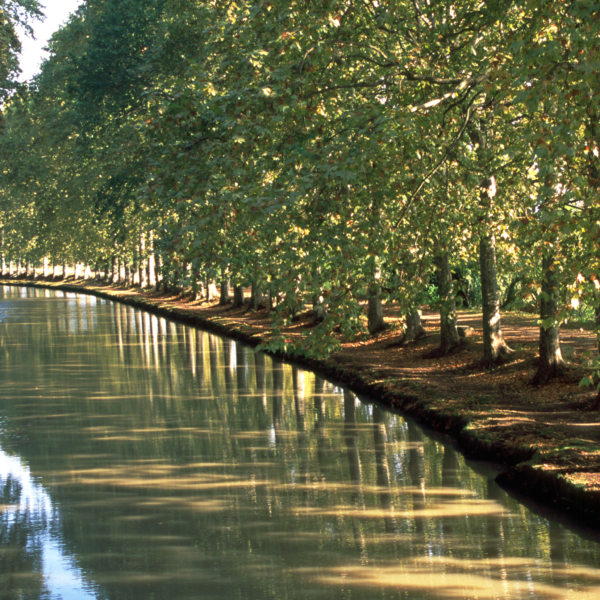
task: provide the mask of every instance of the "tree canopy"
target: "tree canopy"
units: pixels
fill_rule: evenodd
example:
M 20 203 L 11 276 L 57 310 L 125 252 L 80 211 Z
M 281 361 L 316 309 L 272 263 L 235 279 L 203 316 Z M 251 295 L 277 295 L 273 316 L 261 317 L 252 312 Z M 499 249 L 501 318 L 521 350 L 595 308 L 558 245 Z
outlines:
M 1 213 L 6 258 L 37 263 L 44 258 L 97 265 L 115 259 L 133 267 L 153 255 L 164 285 L 193 288 L 215 277 L 270 293 L 275 330 L 312 300 L 318 319 L 300 346 L 275 335 L 270 348 L 323 356 L 336 348 L 335 330 L 349 337 L 365 329 L 363 301 L 393 300 L 407 317 L 424 301 L 437 302 L 451 328 L 457 289 L 468 303 L 482 304 L 490 330 L 486 361 L 492 363 L 508 354 L 499 329 L 499 293 L 520 286 L 522 294 L 511 299 L 513 305 L 541 304 L 541 330 L 551 332 L 574 311 L 599 307 L 600 182 L 599 63 L 600 4 L 591 0 L 525 2 L 464 0 L 454 4 L 424 0 L 239 1 L 88 0 L 52 39 L 50 57 L 27 91 L 13 96 L 4 107 L 5 128 L 0 145 L 3 160 Z M 556 339 L 548 354 L 548 365 L 561 363 Z M 445 263 L 455 284 L 443 285 Z M 14 23 L 17 4 L 5 3 Z M 38 5 L 19 4 L 33 16 Z

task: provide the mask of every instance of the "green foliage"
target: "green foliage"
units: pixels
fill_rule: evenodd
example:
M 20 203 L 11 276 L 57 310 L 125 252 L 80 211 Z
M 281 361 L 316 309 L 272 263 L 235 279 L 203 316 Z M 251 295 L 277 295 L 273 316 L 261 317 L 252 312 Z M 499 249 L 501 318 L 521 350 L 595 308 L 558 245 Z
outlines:
M 275 335 L 269 349 L 325 357 L 339 346 L 338 334 L 350 339 L 363 330 L 361 300 L 374 288 L 406 314 L 425 300 L 438 302 L 432 259 L 439 249 L 451 253 L 455 288 L 471 308 L 482 305 L 477 246 L 482 239 L 495 238 L 501 294 L 517 275 L 522 279 L 517 305 L 536 304 L 540 299 L 541 257 L 553 250 L 561 293 L 560 322 L 582 306 L 595 306 L 600 234 L 600 145 L 598 79 L 600 48 L 596 2 L 585 0 L 569 7 L 555 0 L 538 5 L 509 2 L 428 3 L 416 11 L 413 1 L 379 5 L 332 1 L 309 10 L 300 2 L 195 3 L 188 0 L 89 0 L 53 39 L 50 58 L 28 93 L 15 96 L 5 109 L 6 128 L 0 146 L 5 167 L 0 181 L 6 252 L 12 255 L 98 261 L 114 255 L 132 261 L 144 257 L 143 236 L 153 234 L 166 284 L 197 288 L 199 280 L 226 272 L 235 285 L 260 285 L 278 299 L 272 312 Z M 300 311 L 306 299 L 319 298 L 322 321 L 294 343 L 280 335 L 284 323 Z

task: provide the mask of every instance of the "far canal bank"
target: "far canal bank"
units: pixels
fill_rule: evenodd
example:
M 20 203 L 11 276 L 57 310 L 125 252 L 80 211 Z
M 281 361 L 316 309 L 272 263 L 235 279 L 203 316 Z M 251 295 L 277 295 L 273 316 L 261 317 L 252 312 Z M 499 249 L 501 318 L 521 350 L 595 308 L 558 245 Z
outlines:
M 390 327 L 375 338 L 366 337 L 343 343 L 342 350 L 324 361 L 283 356 L 357 392 L 378 400 L 385 405 L 413 417 L 423 425 L 451 435 L 467 457 L 478 460 L 490 460 L 504 466 L 497 479 L 502 485 L 534 499 L 585 526 L 600 528 L 600 425 L 597 410 L 593 410 L 595 393 L 577 386 L 582 373 L 579 364 L 582 354 L 593 347 L 593 334 L 578 328 L 566 329 L 561 335 L 569 362 L 566 374 L 548 386 L 534 387 L 528 384 L 535 369 L 537 327 L 535 317 L 530 315 L 508 315 L 503 317 L 505 336 L 514 351 L 510 362 L 492 371 L 484 370 L 478 363 L 482 346 L 477 312 L 461 312 L 458 323 L 474 329 L 461 352 L 449 357 L 433 360 L 424 358 L 438 344 L 436 316 L 426 311 L 423 316 L 428 336 L 406 346 L 401 345 L 401 332 L 391 309 L 386 317 Z M 119 302 L 257 346 L 270 336 L 270 321 L 267 310 L 254 312 L 222 306 L 217 302 L 193 301 L 183 296 L 107 285 L 94 281 L 4 279 L 1 284 L 50 288 L 89 294 Z M 286 337 L 300 335 L 311 325 L 308 317 L 294 323 L 285 331 Z

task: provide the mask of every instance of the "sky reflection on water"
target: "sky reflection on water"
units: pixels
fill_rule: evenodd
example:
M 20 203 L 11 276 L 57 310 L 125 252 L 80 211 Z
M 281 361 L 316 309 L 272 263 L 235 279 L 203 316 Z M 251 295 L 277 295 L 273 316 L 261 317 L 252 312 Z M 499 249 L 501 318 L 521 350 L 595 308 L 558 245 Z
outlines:
M 523 507 L 495 486 L 492 473 L 475 472 L 446 441 L 428 436 L 413 423 L 370 404 L 308 372 L 256 353 L 240 344 L 92 297 L 43 290 L 3 287 L 0 299 L 0 337 L 2 397 L 0 408 L 0 488 L 3 492 L 0 534 L 0 598 L 124 599 L 169 598 L 342 598 L 575 599 L 600 598 L 600 546 Z

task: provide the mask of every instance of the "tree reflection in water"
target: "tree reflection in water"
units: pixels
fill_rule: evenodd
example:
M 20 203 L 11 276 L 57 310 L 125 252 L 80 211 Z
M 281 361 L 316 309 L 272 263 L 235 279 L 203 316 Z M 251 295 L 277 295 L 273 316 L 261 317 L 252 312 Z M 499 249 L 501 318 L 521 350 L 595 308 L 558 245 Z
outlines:
M 3 507 L 0 537 L 0 598 L 90 597 L 125 600 L 153 598 L 371 598 L 457 599 L 596 598 L 600 591 L 600 546 L 521 506 L 496 487 L 491 474 L 472 471 L 452 446 L 423 432 L 416 425 L 300 369 L 228 341 L 117 304 L 40 290 L 4 288 L 0 314 L 0 345 L 4 398 L 0 406 Z

